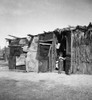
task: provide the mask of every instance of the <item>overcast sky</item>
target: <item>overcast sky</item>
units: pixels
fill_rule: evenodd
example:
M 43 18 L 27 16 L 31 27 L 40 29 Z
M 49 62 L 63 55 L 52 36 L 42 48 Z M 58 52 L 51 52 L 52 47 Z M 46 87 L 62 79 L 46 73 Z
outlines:
M 1 43 L 0 45 L 2 48 L 5 44 L 5 39 L 3 38 L 7 37 L 8 34 L 21 37 L 23 36 L 27 36 L 27 34 L 36 34 L 41 33 L 44 31 L 52 31 L 57 28 L 61 28 L 66 27 L 69 25 L 75 25 L 73 26 L 80 25 L 88 25 L 89 22 L 92 22 L 92 0 L 0 0 L 0 39 Z

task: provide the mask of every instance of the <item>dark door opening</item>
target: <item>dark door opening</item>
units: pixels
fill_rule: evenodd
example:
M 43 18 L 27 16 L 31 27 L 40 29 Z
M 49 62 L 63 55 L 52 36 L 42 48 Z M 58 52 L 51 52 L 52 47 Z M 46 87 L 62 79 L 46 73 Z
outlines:
M 58 70 L 58 72 L 62 73 L 60 72 L 65 71 L 66 74 L 69 74 L 69 72 L 71 64 L 70 65 L 71 61 L 71 34 L 67 32 L 63 32 L 60 34 L 56 34 L 57 40 L 57 46 L 59 43 L 59 47 L 55 49 L 57 49 L 57 55 L 56 59 L 57 57 L 56 61 L 58 62 L 58 67 L 56 67 L 56 70 Z

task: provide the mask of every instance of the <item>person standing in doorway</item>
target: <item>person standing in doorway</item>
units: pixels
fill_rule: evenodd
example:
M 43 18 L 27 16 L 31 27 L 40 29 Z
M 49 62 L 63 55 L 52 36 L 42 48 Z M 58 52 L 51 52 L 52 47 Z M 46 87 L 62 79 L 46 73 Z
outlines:
M 60 75 L 63 69 L 63 62 L 65 59 L 62 54 L 63 53 L 60 53 L 58 65 L 58 72 Z

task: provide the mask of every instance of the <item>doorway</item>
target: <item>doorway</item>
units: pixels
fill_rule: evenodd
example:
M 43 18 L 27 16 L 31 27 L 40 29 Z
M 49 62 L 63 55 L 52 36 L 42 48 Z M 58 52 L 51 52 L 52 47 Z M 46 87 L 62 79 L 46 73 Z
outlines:
M 63 71 L 67 74 L 71 73 L 68 71 L 70 71 L 71 63 L 71 32 L 69 31 L 63 31 L 65 32 L 57 33 L 56 34 L 57 40 L 57 44 L 61 45 L 58 47 L 60 48 L 56 48 L 57 50 L 57 55 L 56 59 L 57 57 L 56 62 L 58 62 L 59 62 L 60 54 L 62 54 L 62 60 L 63 60 L 60 64 L 60 65 L 57 66 L 59 67 L 55 69 L 59 71 L 60 67 L 59 66 L 63 67 L 61 69 L 61 73 Z M 59 64 L 59 63 L 58 63 L 58 64 Z

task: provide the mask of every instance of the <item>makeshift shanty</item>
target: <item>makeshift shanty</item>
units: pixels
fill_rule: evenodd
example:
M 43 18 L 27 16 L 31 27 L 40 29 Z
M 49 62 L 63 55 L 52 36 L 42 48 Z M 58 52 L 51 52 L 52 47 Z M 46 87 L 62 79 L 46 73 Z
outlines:
M 56 40 L 55 34 L 52 32 L 44 32 L 44 33 L 36 35 L 32 37 L 32 35 L 28 35 L 30 36 L 32 41 L 31 42 L 29 46 L 29 47 L 26 60 L 26 67 L 28 71 L 32 71 L 41 72 L 53 71 L 55 69 L 55 65 L 56 61 L 55 63 L 56 59 L 55 61 L 56 50 L 55 46 Z
M 7 39 L 9 42 L 10 53 L 9 56 L 9 68 L 12 69 L 16 69 L 18 68 L 23 69 L 23 67 L 26 71 L 43 72 L 49 72 L 47 71 L 54 72 L 56 69 L 56 61 L 58 61 L 58 57 L 61 51 L 62 53 L 63 51 L 63 56 L 68 58 L 70 59 L 65 62 L 67 62 L 67 66 L 70 66 L 70 60 L 71 52 L 70 48 L 71 42 L 71 34 L 65 34 L 63 31 L 62 33 L 58 30 L 54 30 L 56 31 L 49 32 L 45 32 L 41 34 L 35 35 L 34 36 L 29 34 L 29 39 L 25 38 L 20 38 L 12 36 L 15 38 L 11 40 L 12 39 Z M 65 67 L 62 69 L 66 71 L 66 68 Z M 64 61 L 64 66 L 66 66 L 66 64 Z M 24 52 L 24 48 L 26 47 L 26 49 Z M 67 50 L 67 55 L 66 53 Z
M 28 71 L 44 72 L 55 72 L 56 70 L 56 61 L 58 61 L 58 58 L 61 52 L 63 53 L 63 56 L 67 58 L 66 61 L 63 62 L 64 64 L 62 71 L 66 71 L 64 72 L 68 73 L 71 65 L 70 62 L 71 64 L 71 34 L 70 32 L 72 31 L 68 31 L 62 30 L 62 31 L 58 29 L 57 30 L 50 32 L 45 32 L 41 34 L 39 34 L 33 37 L 33 39 L 29 47 L 29 49 L 27 55 L 26 63 L 26 67 Z M 28 35 L 32 38 L 31 36 L 33 35 Z
M 14 38 L 12 39 L 10 39 L 6 38 L 6 39 L 9 43 L 9 62 L 8 60 L 9 64 L 9 69 L 25 69 L 25 59 L 27 51 L 27 49 L 22 48 L 28 46 L 28 42 L 27 38 L 21 38 L 10 35 L 8 35 Z
M 70 26 L 66 28 L 61 29 L 57 29 L 53 31 L 48 32 L 44 32 L 40 34 L 34 35 L 28 34 L 28 38 L 23 38 L 13 37 L 16 38 L 12 40 L 8 39 L 9 43 L 10 52 L 9 57 L 9 68 L 12 69 L 16 69 L 18 68 L 23 69 L 29 72 L 33 71 L 34 72 L 58 72 L 59 68 L 58 66 L 61 64 L 62 69 L 60 70 L 65 71 L 66 74 L 74 73 L 74 74 L 78 73 L 87 74 L 92 74 L 92 34 L 92 25 L 91 23 L 87 26 L 80 26 L 72 27 Z M 58 59 L 63 58 L 61 62 L 60 64 L 59 62 L 60 60 Z M 62 57 L 59 56 L 62 54 Z
M 92 23 L 88 23 L 90 24 L 87 26 L 83 26 L 77 25 L 79 26 L 73 27 L 69 26 L 69 27 L 61 29 L 58 29 L 59 33 L 63 35 L 64 34 L 66 38 L 64 44 L 62 41 L 61 43 L 62 46 L 60 50 L 62 51 L 64 55 L 63 55 L 66 59 L 66 60 L 62 62 L 64 63 L 63 67 L 67 75 L 68 74 L 72 73 L 77 74 L 92 74 Z M 60 39 L 62 40 L 62 38 Z M 64 48 L 66 49 L 63 49 Z M 63 51 L 64 50 L 66 51 Z

